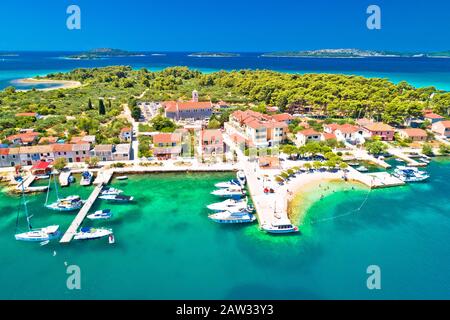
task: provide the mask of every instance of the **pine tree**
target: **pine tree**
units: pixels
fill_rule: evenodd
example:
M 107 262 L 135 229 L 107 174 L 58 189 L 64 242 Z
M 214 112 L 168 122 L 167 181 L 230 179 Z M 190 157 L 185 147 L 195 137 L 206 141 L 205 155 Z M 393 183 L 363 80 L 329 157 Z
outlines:
M 88 110 L 92 110 L 93 108 L 93 106 L 90 98 L 89 97 L 88 104 Z
M 101 98 L 99 101 L 99 115 L 105 115 L 106 113 L 106 112 L 103 100 Z

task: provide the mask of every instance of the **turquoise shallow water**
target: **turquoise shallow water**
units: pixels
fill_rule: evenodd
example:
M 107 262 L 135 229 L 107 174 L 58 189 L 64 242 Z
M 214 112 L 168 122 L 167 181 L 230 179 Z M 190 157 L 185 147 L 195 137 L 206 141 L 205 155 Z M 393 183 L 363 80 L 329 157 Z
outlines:
M 115 214 L 112 220 L 94 224 L 113 228 L 116 236 L 116 245 L 109 245 L 106 240 L 75 242 L 64 246 L 54 243 L 41 247 L 37 244 L 16 242 L 13 238 L 18 198 L 0 194 L 0 298 L 114 299 L 118 298 L 157 299 L 239 299 L 244 298 L 307 299 L 450 298 L 450 279 L 448 267 L 450 263 L 450 206 L 448 192 L 450 177 L 450 161 L 438 161 L 428 167 L 432 177 L 429 183 L 371 192 L 368 198 L 365 188 L 344 188 L 327 196 L 310 207 L 301 227 L 303 234 L 291 236 L 271 236 L 260 232 L 257 225 L 229 226 L 214 224 L 208 220 L 205 205 L 217 200 L 209 194 L 216 182 L 230 178 L 232 174 L 169 174 L 134 176 L 123 182 L 113 181 L 113 185 L 136 197 L 136 205 L 107 205 L 99 200 L 93 209 L 110 207 Z M 34 216 L 33 221 L 36 227 L 49 224 L 58 223 L 65 229 L 71 221 L 72 215 L 51 212 L 41 208 L 46 195 L 29 197 L 29 205 Z M 380 265 L 382 272 L 382 290 L 374 292 L 366 288 L 366 267 L 373 264 Z M 70 291 L 66 287 L 67 277 L 65 263 L 81 267 L 81 290 Z M 76 193 L 86 197 L 91 189 L 74 186 L 61 191 L 66 195 Z M 359 207 L 367 197 L 367 201 L 359 212 L 341 218 L 326 220 Z

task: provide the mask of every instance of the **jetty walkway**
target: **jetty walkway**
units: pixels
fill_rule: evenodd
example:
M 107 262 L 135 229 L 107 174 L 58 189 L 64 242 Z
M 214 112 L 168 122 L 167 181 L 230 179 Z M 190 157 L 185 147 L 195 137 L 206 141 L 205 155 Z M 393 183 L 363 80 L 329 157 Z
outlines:
M 101 192 L 105 183 L 108 183 L 112 176 L 113 172 L 112 170 L 107 170 L 109 171 L 104 171 L 98 174 L 96 181 L 98 185 L 94 189 L 89 197 L 83 206 L 80 210 L 71 224 L 61 239 L 59 243 L 68 243 L 71 241 L 86 217 L 93 204 L 94 204 Z

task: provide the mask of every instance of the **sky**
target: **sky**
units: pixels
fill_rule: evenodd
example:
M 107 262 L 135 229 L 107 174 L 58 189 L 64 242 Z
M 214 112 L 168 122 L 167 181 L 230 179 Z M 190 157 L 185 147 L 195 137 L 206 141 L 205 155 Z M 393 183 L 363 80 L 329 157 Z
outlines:
M 0 8 L 0 50 L 65 51 L 82 51 L 101 47 L 116 48 L 133 51 L 211 51 L 260 52 L 333 48 L 355 48 L 379 50 L 412 51 L 431 51 L 450 50 L 450 1 L 445 0 L 235 0 L 34 0 L 1 1 Z M 381 30 L 369 30 L 366 25 L 368 5 L 379 5 L 381 12 Z M 65 24 L 69 15 L 65 12 L 70 5 L 78 5 L 81 11 L 81 30 L 69 30 Z

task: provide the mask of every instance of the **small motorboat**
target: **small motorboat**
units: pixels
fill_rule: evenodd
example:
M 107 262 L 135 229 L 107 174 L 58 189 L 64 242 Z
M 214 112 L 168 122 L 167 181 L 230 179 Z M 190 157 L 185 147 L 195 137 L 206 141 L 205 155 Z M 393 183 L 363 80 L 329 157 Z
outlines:
M 80 196 L 76 195 L 72 195 L 63 199 L 58 199 L 56 202 L 46 206 L 49 209 L 59 211 L 72 211 L 80 209 L 83 205 L 84 205 L 85 201 L 80 199 Z
M 223 189 L 219 189 L 212 192 L 210 193 L 213 195 L 223 197 L 231 198 L 240 197 L 238 198 L 245 196 L 246 192 L 245 190 L 244 190 L 240 187 L 233 187 L 231 188 Z
M 280 219 L 280 221 L 274 222 L 271 224 L 264 224 L 261 226 L 263 230 L 269 233 L 279 234 L 282 233 L 287 233 L 298 232 L 299 230 L 297 226 L 292 225 L 289 219 Z
M 39 180 L 49 179 L 50 177 L 50 175 L 36 175 L 36 178 L 34 179 Z
M 349 162 L 348 165 L 353 166 L 359 166 L 359 163 L 357 162 Z
M 94 213 L 87 216 L 88 219 L 93 220 L 97 220 L 108 219 L 112 217 L 112 213 L 110 209 L 105 209 L 103 210 L 99 210 Z
M 76 181 L 75 177 L 71 175 L 71 176 L 68 177 L 68 182 L 70 183 L 74 183 Z
M 360 166 L 356 168 L 357 171 L 362 172 L 367 172 L 370 170 L 366 167 L 364 166 Z
M 80 231 L 75 234 L 74 237 L 75 240 L 92 240 L 101 238 L 109 236 L 113 234 L 113 233 L 111 229 L 97 228 L 88 227 L 84 227 L 80 229 Z
M 244 171 L 243 170 L 239 170 L 236 175 L 237 179 L 240 183 L 241 186 L 242 184 L 242 186 L 246 184 L 246 176 Z
M 241 186 L 241 185 L 240 181 L 236 179 L 233 179 L 226 182 L 220 182 L 215 184 L 215 187 L 220 188 L 228 188 L 236 186 Z
M 115 243 L 115 239 L 114 234 L 110 234 L 108 238 L 108 240 L 109 244 L 113 244 Z
M 247 197 L 246 199 L 240 200 L 228 199 L 224 201 L 216 203 L 211 204 L 207 206 L 208 209 L 214 211 L 219 211 L 217 212 L 224 211 L 231 211 L 229 210 L 235 211 L 233 210 L 247 209 L 248 207 L 248 202 Z
M 93 174 L 91 172 L 87 171 L 86 171 L 82 173 L 82 175 L 80 183 L 81 186 L 87 186 L 91 185 L 93 177 Z
M 129 177 L 125 175 L 123 176 L 117 176 L 116 179 L 119 180 L 127 180 L 128 178 Z
M 393 176 L 394 176 L 405 182 L 421 182 L 426 180 L 430 177 L 428 173 L 426 171 L 422 171 L 415 167 L 398 166 L 394 171 Z
M 124 192 L 122 190 L 111 187 L 104 187 L 102 191 L 101 190 L 101 195 L 118 195 Z
M 49 241 L 53 239 L 59 238 L 61 234 L 59 230 L 59 226 L 57 225 L 53 225 L 44 228 L 36 229 L 32 229 L 26 232 L 18 234 L 15 235 L 15 239 L 20 241 L 41 242 L 45 242 Z
M 129 202 L 133 201 L 134 198 L 132 196 L 118 195 L 101 195 L 100 194 L 99 199 L 106 200 L 114 202 Z
M 242 209 L 242 210 L 234 212 L 227 211 L 215 213 L 208 216 L 208 218 L 215 222 L 220 223 L 249 223 L 253 222 L 257 219 L 256 218 L 253 214 L 249 213 L 246 209 Z

